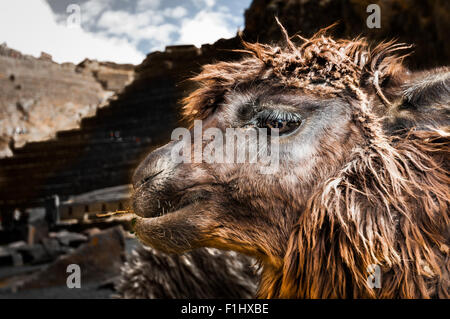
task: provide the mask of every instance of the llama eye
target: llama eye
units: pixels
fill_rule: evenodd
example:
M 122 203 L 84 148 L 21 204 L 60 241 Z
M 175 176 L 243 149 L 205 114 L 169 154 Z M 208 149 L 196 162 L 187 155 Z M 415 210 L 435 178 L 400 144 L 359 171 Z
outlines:
M 281 110 L 274 110 L 266 109 L 260 111 L 254 120 L 248 123 L 260 128 L 268 128 L 268 134 L 270 135 L 272 129 L 277 129 L 280 136 L 292 133 L 301 125 L 302 121 L 301 115 L 293 112 L 289 112 Z
M 254 110 L 252 106 L 250 105 L 244 105 L 238 109 L 238 114 L 240 118 L 245 119 L 250 119 L 252 118 L 254 114 Z
M 300 126 L 301 122 L 300 120 L 291 121 L 287 120 L 277 119 L 273 119 L 271 120 L 269 119 L 262 123 L 261 122 L 261 127 L 264 127 L 270 129 L 278 129 L 279 131 L 279 135 L 284 135 L 290 133 L 294 131 Z

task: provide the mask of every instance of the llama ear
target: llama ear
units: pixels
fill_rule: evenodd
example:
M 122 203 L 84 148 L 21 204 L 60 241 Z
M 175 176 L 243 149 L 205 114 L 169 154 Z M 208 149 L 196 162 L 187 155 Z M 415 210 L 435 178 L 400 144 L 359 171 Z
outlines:
M 413 74 L 410 81 L 403 86 L 403 98 L 400 108 L 405 109 L 411 109 L 421 111 L 425 111 L 431 108 L 444 108 L 447 112 L 449 111 L 450 97 L 450 68 L 441 68 L 430 71 L 419 73 L 415 75 Z
M 424 128 L 427 126 L 439 126 L 450 125 L 450 68 L 446 67 L 424 72 L 415 73 L 411 74 L 406 83 L 401 86 L 401 100 L 393 106 L 389 115 L 389 122 L 391 130 L 403 129 L 407 129 L 414 126 Z
M 397 88 L 401 83 L 408 71 L 403 65 L 402 61 L 409 53 L 399 54 L 400 53 L 410 49 L 411 46 L 401 43 L 395 43 L 395 41 L 390 41 L 379 44 L 369 52 L 363 52 L 356 61 L 360 66 L 362 70 L 362 74 L 361 83 L 371 89 L 375 89 L 375 92 L 381 100 L 385 106 L 389 107 L 391 104 L 392 92 L 392 88 Z

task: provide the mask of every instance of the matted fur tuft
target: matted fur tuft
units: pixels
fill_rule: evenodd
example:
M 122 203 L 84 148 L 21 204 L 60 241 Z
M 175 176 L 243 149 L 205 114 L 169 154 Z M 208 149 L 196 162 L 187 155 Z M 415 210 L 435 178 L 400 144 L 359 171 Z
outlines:
M 230 298 L 234 299 L 251 298 L 255 295 L 258 282 L 258 271 L 255 267 L 255 260 L 232 251 L 222 251 L 217 249 L 207 248 L 198 249 L 181 255 L 166 254 L 149 247 L 139 246 L 134 250 L 126 263 L 122 266 L 121 276 L 116 288 L 120 297 L 127 299 L 152 299 L 209 298 Z

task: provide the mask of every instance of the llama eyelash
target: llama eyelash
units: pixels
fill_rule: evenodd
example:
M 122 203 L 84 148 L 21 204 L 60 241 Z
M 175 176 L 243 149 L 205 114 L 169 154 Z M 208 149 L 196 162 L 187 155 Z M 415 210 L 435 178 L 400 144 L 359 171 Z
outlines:
M 262 109 L 264 110 L 255 111 L 257 115 L 253 117 L 253 119 L 245 124 L 244 127 L 249 127 L 268 128 L 270 133 L 272 129 L 278 129 L 278 133 L 281 135 L 287 135 L 295 131 L 300 126 L 302 122 L 302 118 L 298 114 L 276 109 Z
M 280 110 L 270 110 L 267 109 L 260 111 L 257 116 L 257 119 L 259 123 L 264 123 L 268 121 L 281 120 L 281 121 L 290 122 L 300 122 L 302 119 L 300 115 L 295 113 L 288 112 Z

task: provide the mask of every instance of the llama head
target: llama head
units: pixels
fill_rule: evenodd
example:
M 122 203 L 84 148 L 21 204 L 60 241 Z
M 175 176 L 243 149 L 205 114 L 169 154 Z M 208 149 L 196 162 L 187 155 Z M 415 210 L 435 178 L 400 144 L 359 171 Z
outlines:
M 449 188 L 441 188 L 445 173 L 441 144 L 449 134 L 438 129 L 448 125 L 449 69 L 413 74 L 402 66 L 402 57 L 395 54 L 407 46 L 390 43 L 381 44 L 372 49 L 364 39 L 348 40 L 335 40 L 320 33 L 296 46 L 286 35 L 284 46 L 243 43 L 249 56 L 237 62 L 223 62 L 205 66 L 202 72 L 193 79 L 200 85 L 185 101 L 184 113 L 188 119 L 201 121 L 201 125 L 185 131 L 187 138 L 181 141 L 173 141 L 149 154 L 136 170 L 133 180 L 135 189 L 134 210 L 137 215 L 136 234 L 144 243 L 167 252 L 181 252 L 203 246 L 234 250 L 257 257 L 268 271 L 262 283 L 260 296 L 343 296 L 354 290 L 363 290 L 364 273 L 368 265 L 377 264 L 390 269 L 399 267 L 404 257 L 396 244 L 400 226 L 402 235 L 413 241 L 408 247 L 416 247 L 414 240 L 442 242 L 443 216 L 431 222 L 432 216 L 447 206 Z M 245 135 L 256 148 L 257 155 L 266 150 L 277 153 L 274 169 L 266 172 L 267 162 L 252 162 L 248 143 L 240 143 L 226 131 L 232 128 Z M 212 154 L 217 155 L 221 144 L 232 160 L 207 160 L 204 155 L 212 140 L 218 141 Z M 427 267 L 435 276 L 439 269 L 426 246 L 417 249 L 425 260 L 433 260 Z M 181 153 L 188 154 L 188 161 L 176 161 L 173 156 Z M 429 234 L 426 239 L 417 234 L 417 227 L 424 227 Z M 424 177 L 429 165 L 435 170 L 435 178 Z M 435 150 L 436 157 L 426 157 L 426 147 Z M 324 275 L 315 282 L 307 274 L 318 276 L 317 271 Z M 413 214 L 418 209 L 424 209 L 424 213 L 418 217 Z M 237 160 L 238 154 L 246 154 L 244 162 Z M 420 133 L 417 137 L 409 131 L 413 127 Z M 426 203 L 414 193 L 419 189 Z M 409 147 L 416 139 L 420 139 L 415 148 Z M 349 283 L 348 275 L 354 278 L 353 283 Z M 415 253 L 405 248 L 407 255 Z M 331 288 L 334 281 L 339 288 Z

